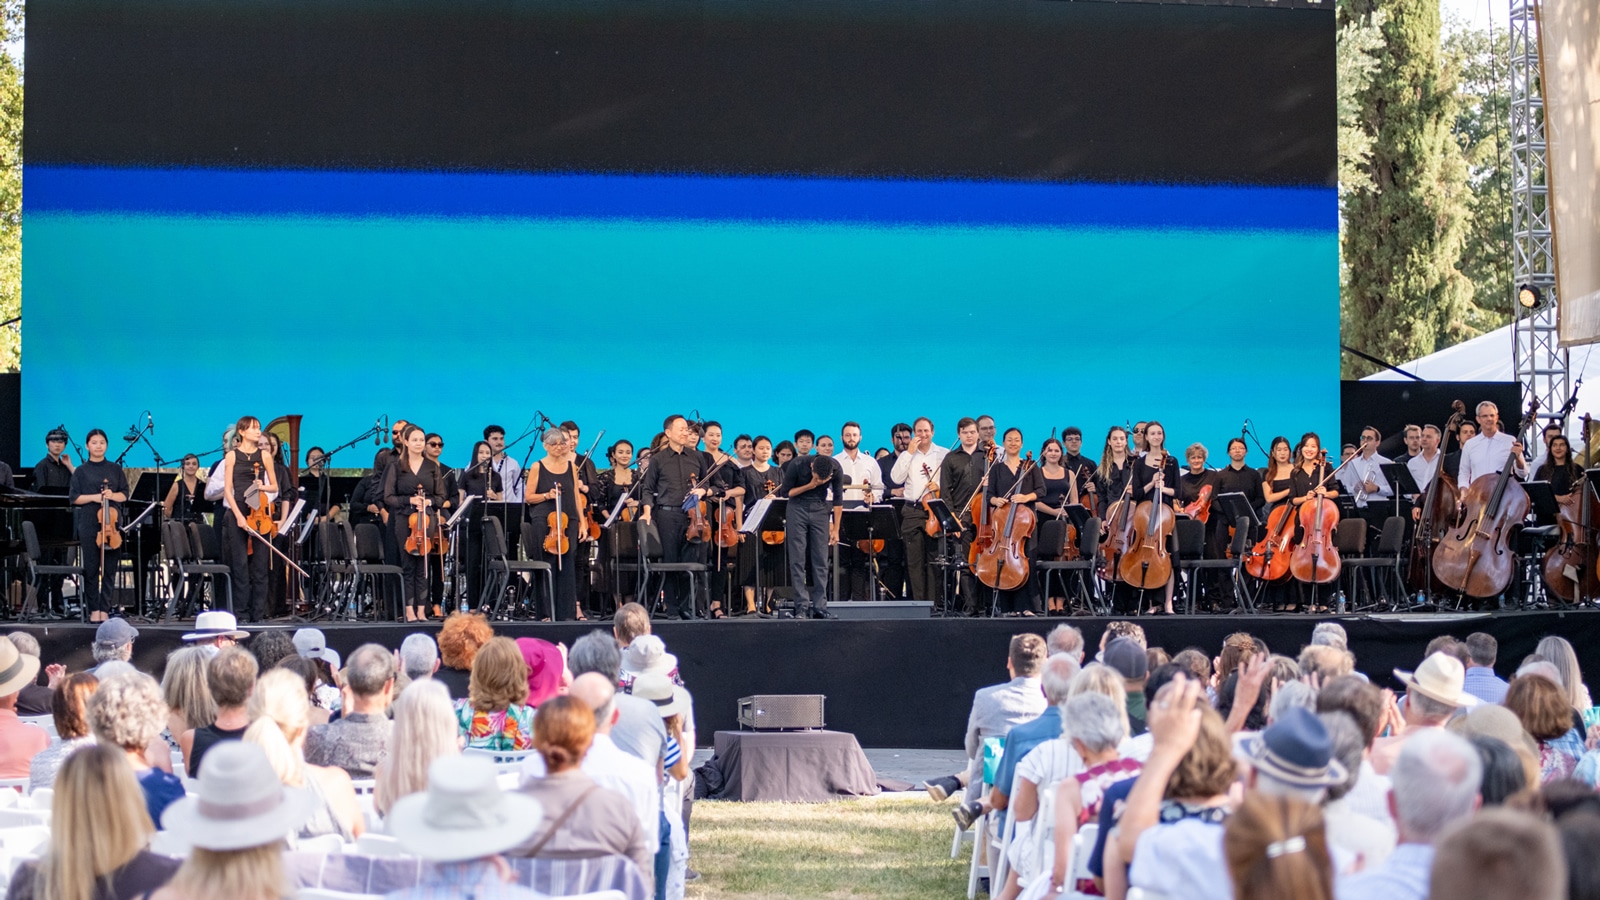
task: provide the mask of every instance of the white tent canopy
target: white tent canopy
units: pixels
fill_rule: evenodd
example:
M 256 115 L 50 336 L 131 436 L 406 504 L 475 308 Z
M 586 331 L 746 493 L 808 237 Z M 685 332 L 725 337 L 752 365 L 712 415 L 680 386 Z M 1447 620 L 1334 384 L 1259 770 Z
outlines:
M 1512 382 L 1516 380 L 1514 371 L 1512 326 L 1508 325 L 1470 340 L 1400 365 L 1402 369 L 1428 381 Z M 1574 384 L 1581 377 L 1584 383 L 1573 416 L 1568 423 L 1570 434 L 1578 435 L 1578 420 L 1587 412 L 1595 421 L 1600 421 L 1600 354 L 1591 353 L 1592 346 L 1576 348 L 1570 353 L 1571 373 Z M 1403 375 L 1385 370 L 1361 380 L 1378 381 L 1405 380 Z M 1519 413 L 1502 409 L 1502 417 L 1514 421 Z

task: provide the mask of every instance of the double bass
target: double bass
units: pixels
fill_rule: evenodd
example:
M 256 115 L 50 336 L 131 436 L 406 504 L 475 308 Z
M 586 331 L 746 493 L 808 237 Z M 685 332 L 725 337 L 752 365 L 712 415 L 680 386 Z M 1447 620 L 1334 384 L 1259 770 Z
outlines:
M 1529 511 L 1530 501 L 1524 489 L 1512 476 L 1517 456 L 1510 453 L 1500 473 L 1481 475 L 1462 492 L 1460 524 L 1447 533 L 1434 552 L 1432 563 L 1435 575 L 1448 588 L 1476 598 L 1495 597 L 1506 589 L 1515 570 L 1516 561 L 1510 545 L 1515 527 L 1520 525 Z M 1513 435 L 1520 435 L 1531 427 L 1540 405 L 1535 397 Z
M 1031 452 L 1019 463 L 1018 480 L 1003 498 L 1005 514 L 1004 525 L 995 530 L 993 513 L 990 514 L 991 537 L 983 551 L 977 554 L 973 567 L 974 574 L 983 585 L 998 590 L 1014 590 L 1026 583 L 1029 575 L 1029 562 L 1026 550 L 1026 540 L 1032 534 L 1036 520 L 1035 514 L 1028 504 L 1013 502 L 1011 498 L 1021 483 L 1021 479 L 1033 466 Z
M 1172 576 L 1172 562 L 1167 543 L 1175 524 L 1175 515 L 1163 496 L 1165 459 L 1159 466 L 1154 466 L 1156 474 L 1151 489 L 1151 499 L 1140 502 L 1132 515 L 1129 527 L 1133 542 L 1118 559 L 1117 570 L 1121 580 L 1141 590 L 1165 586 Z
M 1600 503 L 1589 488 L 1586 474 L 1575 481 L 1572 490 L 1560 504 L 1557 519 L 1562 532 L 1562 541 L 1546 552 L 1543 573 L 1547 585 L 1551 592 L 1567 603 L 1583 602 L 1600 596 L 1600 573 L 1597 569 L 1597 543 L 1592 537 L 1592 529 L 1600 524 Z M 1589 415 L 1583 416 L 1583 432 L 1586 436 L 1590 430 Z
M 1337 504 L 1331 499 L 1312 492 L 1299 507 L 1298 517 L 1303 534 L 1301 541 L 1291 551 L 1289 561 L 1290 572 L 1296 580 L 1313 584 L 1327 583 L 1338 579 L 1342 569 L 1342 561 L 1331 536 L 1341 518 Z M 1319 468 L 1318 487 L 1326 482 L 1327 457 L 1325 450 Z
M 1433 575 L 1431 562 L 1435 548 L 1454 523 L 1459 497 L 1455 479 L 1443 470 L 1443 460 L 1451 437 L 1466 414 L 1465 404 L 1458 398 L 1452 404 L 1452 413 L 1442 434 L 1434 476 L 1424 493 L 1411 547 L 1406 580 L 1409 590 L 1431 594 L 1444 588 Z

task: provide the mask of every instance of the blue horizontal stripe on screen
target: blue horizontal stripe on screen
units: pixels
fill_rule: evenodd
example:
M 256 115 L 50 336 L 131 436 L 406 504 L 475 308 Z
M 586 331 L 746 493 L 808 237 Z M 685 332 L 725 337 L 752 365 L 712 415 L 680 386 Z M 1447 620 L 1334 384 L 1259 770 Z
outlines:
M 206 216 L 260 216 L 564 218 L 829 222 L 893 225 L 1234 229 L 1327 232 L 1336 231 L 1336 195 L 1333 189 L 1022 182 L 875 180 L 808 178 L 270 170 L 166 169 L 25 166 L 24 207 L 26 212 L 141 213 Z

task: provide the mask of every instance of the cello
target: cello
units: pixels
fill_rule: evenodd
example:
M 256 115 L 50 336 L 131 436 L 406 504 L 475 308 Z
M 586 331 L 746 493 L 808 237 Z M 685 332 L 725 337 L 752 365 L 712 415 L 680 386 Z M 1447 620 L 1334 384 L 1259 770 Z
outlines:
M 983 552 L 978 554 L 972 568 L 974 574 L 983 585 L 998 590 L 1014 590 L 1026 583 L 1029 573 L 1029 562 L 1026 550 L 1026 540 L 1032 534 L 1036 520 L 1035 514 L 1028 504 L 1014 502 L 1010 499 L 1021 483 L 1021 478 L 1033 467 L 1031 452 L 1019 462 L 1018 479 L 1003 499 L 1006 512 L 1004 526 L 995 531 L 991 514 L 991 538 Z
M 1498 477 L 1491 473 L 1476 478 L 1462 493 L 1460 524 L 1447 533 L 1435 550 L 1432 562 L 1434 573 L 1446 587 L 1472 597 L 1487 598 L 1501 594 L 1510 583 L 1516 563 L 1510 544 L 1515 526 L 1520 525 L 1529 511 L 1530 501 L 1525 491 L 1512 475 L 1518 456 L 1510 453 Z M 1514 434 L 1518 436 L 1531 427 L 1540 405 L 1535 397 Z
M 993 514 L 991 501 L 992 495 L 990 486 L 989 471 L 995 463 L 995 448 L 991 444 L 987 452 L 986 468 L 979 488 L 969 502 L 968 509 L 969 516 L 975 530 L 974 538 L 969 547 L 969 567 L 976 567 L 979 556 L 990 548 L 994 541 Z
M 1290 573 L 1290 544 L 1293 538 L 1294 506 L 1286 499 L 1270 511 L 1267 517 L 1265 535 L 1245 554 L 1244 569 L 1252 576 L 1260 580 L 1271 582 L 1280 580 Z
M 1171 507 L 1166 503 L 1163 495 L 1165 458 L 1155 468 L 1156 475 L 1151 490 L 1151 499 L 1140 502 L 1130 518 L 1129 531 L 1134 541 L 1118 559 L 1117 570 L 1121 580 L 1141 590 L 1165 586 L 1172 576 L 1172 561 L 1166 545 L 1175 525 L 1175 516 Z
M 1298 517 L 1303 533 L 1302 539 L 1291 551 L 1289 559 L 1290 572 L 1296 580 L 1313 584 L 1327 583 L 1338 579 L 1342 568 L 1342 561 L 1332 539 L 1332 533 L 1341 518 L 1337 504 L 1326 496 L 1319 496 L 1313 491 L 1299 508 Z M 1325 450 L 1318 473 L 1326 473 L 1327 458 Z M 1318 480 L 1319 489 L 1328 477 L 1324 474 Z
M 1443 588 L 1432 574 L 1431 560 L 1437 544 L 1453 525 L 1459 497 L 1455 479 L 1443 471 L 1443 461 L 1450 439 L 1467 413 L 1463 401 L 1458 399 L 1452 402 L 1452 412 L 1443 431 L 1433 478 L 1424 494 L 1412 542 L 1406 581 L 1409 589 L 1430 594 Z
M 1566 500 L 1561 501 L 1557 519 L 1563 535 L 1562 541 L 1546 552 L 1543 574 L 1550 591 L 1564 601 L 1570 603 L 1581 603 L 1600 596 L 1600 574 L 1596 565 L 1596 543 L 1591 536 L 1591 529 L 1600 523 L 1600 504 L 1589 489 L 1586 474 L 1576 480 Z M 1590 429 L 1589 415 L 1583 416 L 1583 431 L 1586 436 Z

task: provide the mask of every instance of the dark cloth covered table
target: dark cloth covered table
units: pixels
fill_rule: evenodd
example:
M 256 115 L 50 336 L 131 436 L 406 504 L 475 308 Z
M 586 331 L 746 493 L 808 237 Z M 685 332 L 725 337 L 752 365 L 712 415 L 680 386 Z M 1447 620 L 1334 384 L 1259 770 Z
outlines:
M 760 732 L 716 731 L 713 749 L 725 781 L 711 800 L 822 802 L 848 796 L 870 796 L 879 793 L 875 772 L 852 734 L 825 730 L 798 732 Z

